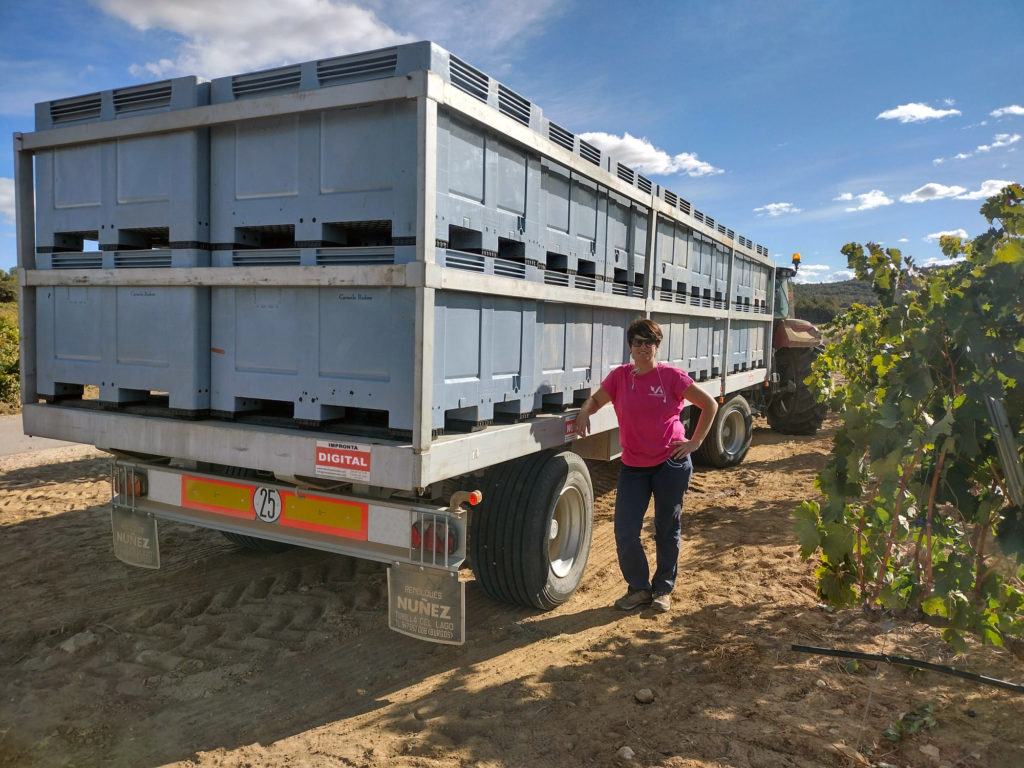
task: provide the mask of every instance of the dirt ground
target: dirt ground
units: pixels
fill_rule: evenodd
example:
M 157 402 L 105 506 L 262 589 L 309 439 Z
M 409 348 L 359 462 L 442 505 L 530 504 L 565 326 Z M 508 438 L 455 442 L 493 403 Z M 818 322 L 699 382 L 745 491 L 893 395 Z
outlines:
M 1024 683 L 1024 665 L 999 649 L 978 647 L 957 660 L 929 627 L 868 621 L 858 612 L 831 612 L 818 605 L 813 588 L 814 563 L 800 560 L 788 514 L 799 500 L 814 497 L 813 478 L 826 460 L 834 423 L 815 439 L 780 437 L 758 423 L 754 446 L 742 467 L 697 473 L 686 501 L 681 577 L 669 615 L 645 610 L 625 615 L 609 607 L 623 590 L 615 561 L 611 522 L 616 464 L 593 467 L 598 496 L 594 544 L 582 587 L 567 604 L 548 614 L 495 603 L 467 584 L 467 643 L 462 647 L 430 645 L 387 629 L 385 569 L 379 565 L 303 549 L 263 556 L 240 549 L 212 531 L 161 523 L 162 570 L 128 568 L 112 556 L 105 457 L 87 448 L 0 457 L 0 766 L 195 766 L 227 768 L 258 766 L 662 766 L 666 768 L 876 766 L 968 768 L 1024 766 L 1024 696 L 945 674 L 794 652 L 793 643 L 911 657 Z M 882 734 L 902 724 L 904 733 L 896 743 Z

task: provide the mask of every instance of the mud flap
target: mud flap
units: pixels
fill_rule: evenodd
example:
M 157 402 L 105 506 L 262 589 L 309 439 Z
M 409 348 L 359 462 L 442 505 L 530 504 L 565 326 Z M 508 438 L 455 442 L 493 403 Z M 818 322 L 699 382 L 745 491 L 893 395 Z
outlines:
M 111 519 L 114 554 L 121 561 L 134 566 L 153 569 L 160 569 L 160 558 L 157 519 L 152 515 L 114 505 L 111 510 Z
M 465 583 L 460 581 L 458 572 L 411 564 L 393 563 L 388 570 L 388 604 L 389 628 L 399 633 L 434 643 L 460 645 L 465 642 Z

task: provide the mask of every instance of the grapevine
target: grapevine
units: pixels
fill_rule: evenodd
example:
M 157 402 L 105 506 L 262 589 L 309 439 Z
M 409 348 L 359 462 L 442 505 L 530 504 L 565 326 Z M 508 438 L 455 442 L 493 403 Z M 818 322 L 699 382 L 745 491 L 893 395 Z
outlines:
M 816 363 L 809 384 L 841 417 L 829 462 L 815 481 L 823 500 L 804 502 L 793 512 L 803 557 L 818 553 L 817 588 L 822 599 L 835 606 L 862 606 L 872 612 L 884 611 L 941 626 L 944 639 L 958 651 L 965 651 L 967 635 L 1024 654 L 1024 516 L 1000 458 L 987 398 L 1002 404 L 1013 432 L 1011 456 L 1019 462 L 1024 419 L 1024 189 L 1012 183 L 980 208 L 990 228 L 972 241 L 945 235 L 940 242 L 945 255 L 957 261 L 947 268 L 920 269 L 897 249 L 849 243 L 842 249 L 857 277 L 872 284 L 879 306 L 854 305 L 825 329 L 832 342 Z

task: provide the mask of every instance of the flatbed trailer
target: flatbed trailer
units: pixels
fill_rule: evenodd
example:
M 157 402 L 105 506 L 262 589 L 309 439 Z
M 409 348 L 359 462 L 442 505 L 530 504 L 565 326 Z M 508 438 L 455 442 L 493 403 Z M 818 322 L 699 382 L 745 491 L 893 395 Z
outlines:
M 612 460 L 621 453 L 613 410 L 595 413 L 587 439 L 570 433 L 577 409 L 612 368 L 628 360 L 624 329 L 635 317 L 653 317 L 666 331 L 659 358 L 682 368 L 723 404 L 706 448 L 719 465 L 741 460 L 750 440 L 750 419 L 770 398 L 774 266 L 768 252 L 544 117 L 538 107 L 433 43 L 418 43 L 213 80 L 183 78 L 37 104 L 36 132 L 14 136 L 25 433 L 91 444 L 112 454 L 114 554 L 135 566 L 159 567 L 158 518 L 218 529 L 238 544 L 262 550 L 297 544 L 389 563 L 389 623 L 398 631 L 435 642 L 462 643 L 465 637 L 463 564 L 468 561 L 482 590 L 497 599 L 548 609 L 568 599 L 581 581 L 590 545 L 594 493 L 585 459 Z

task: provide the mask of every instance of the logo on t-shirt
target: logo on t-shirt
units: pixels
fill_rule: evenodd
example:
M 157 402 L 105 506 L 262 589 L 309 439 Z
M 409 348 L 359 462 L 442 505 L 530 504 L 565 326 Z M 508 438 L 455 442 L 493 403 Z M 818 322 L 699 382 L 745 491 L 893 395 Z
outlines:
M 664 397 L 663 387 L 659 385 L 659 386 L 655 387 L 654 385 L 650 386 L 651 392 L 651 396 Z

